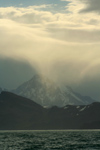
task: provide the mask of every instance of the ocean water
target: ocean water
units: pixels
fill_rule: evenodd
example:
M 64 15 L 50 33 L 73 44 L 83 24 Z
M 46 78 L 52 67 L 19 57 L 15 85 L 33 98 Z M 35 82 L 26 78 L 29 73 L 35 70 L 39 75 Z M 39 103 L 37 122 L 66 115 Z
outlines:
M 97 131 L 0 131 L 0 150 L 98 150 L 96 149 L 100 150 L 100 132 L 99 130 Z

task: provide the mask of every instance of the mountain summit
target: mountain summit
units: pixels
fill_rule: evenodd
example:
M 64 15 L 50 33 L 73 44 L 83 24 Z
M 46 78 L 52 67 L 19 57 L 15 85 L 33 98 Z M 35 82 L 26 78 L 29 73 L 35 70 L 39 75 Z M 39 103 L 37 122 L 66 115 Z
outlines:
M 91 97 L 85 96 L 80 95 L 80 94 L 73 91 L 70 87 L 66 86 L 59 86 L 55 83 L 49 79 L 42 75 L 34 75 L 32 79 L 24 83 L 16 89 L 12 91 L 17 94 L 28 98 L 45 107 L 49 107 L 54 106 L 62 107 L 68 105 L 86 105 L 91 103 L 95 101 Z

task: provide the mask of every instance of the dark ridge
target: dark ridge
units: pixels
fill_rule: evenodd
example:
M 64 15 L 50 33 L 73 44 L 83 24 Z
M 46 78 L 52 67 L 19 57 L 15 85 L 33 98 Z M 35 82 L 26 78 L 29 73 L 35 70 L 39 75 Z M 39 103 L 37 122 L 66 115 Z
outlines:
M 22 96 L 17 95 L 13 93 L 5 91 L 2 91 L 0 95 L 0 100 L 6 101 L 7 103 L 10 102 L 14 103 L 15 104 L 16 102 L 16 104 L 20 103 L 18 104 L 23 104 L 24 102 L 24 105 L 27 104 L 26 106 L 28 107 L 29 106 L 33 107 L 33 105 L 35 109 L 35 106 L 41 108 L 42 108 L 42 106 L 31 100 Z
M 2 92 L 0 95 L 0 130 L 46 130 L 53 129 L 51 130 L 59 129 L 57 130 L 66 129 L 100 129 L 100 103 L 98 102 L 93 103 L 89 105 L 81 105 L 76 106 L 68 105 L 64 107 L 60 108 L 56 106 L 46 109 L 41 106 L 33 101 L 23 97 L 17 95 L 12 93 L 6 92 Z

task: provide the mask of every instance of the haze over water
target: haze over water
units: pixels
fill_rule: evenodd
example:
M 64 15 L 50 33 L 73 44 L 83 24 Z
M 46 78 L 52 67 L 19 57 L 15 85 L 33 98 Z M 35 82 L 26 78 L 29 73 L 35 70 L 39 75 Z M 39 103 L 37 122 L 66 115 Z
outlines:
M 68 130 L 70 131 L 0 131 L 0 150 L 95 150 L 100 148 L 100 130 L 94 131 L 88 130 L 82 131 L 84 130 L 76 131 L 72 131 Z

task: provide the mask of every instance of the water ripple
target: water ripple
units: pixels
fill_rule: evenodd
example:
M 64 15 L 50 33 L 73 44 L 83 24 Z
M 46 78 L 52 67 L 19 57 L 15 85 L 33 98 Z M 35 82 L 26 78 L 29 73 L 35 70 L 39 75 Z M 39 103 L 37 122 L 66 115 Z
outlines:
M 0 134 L 0 150 L 68 150 L 93 150 L 100 149 L 100 131 L 1 131 Z

